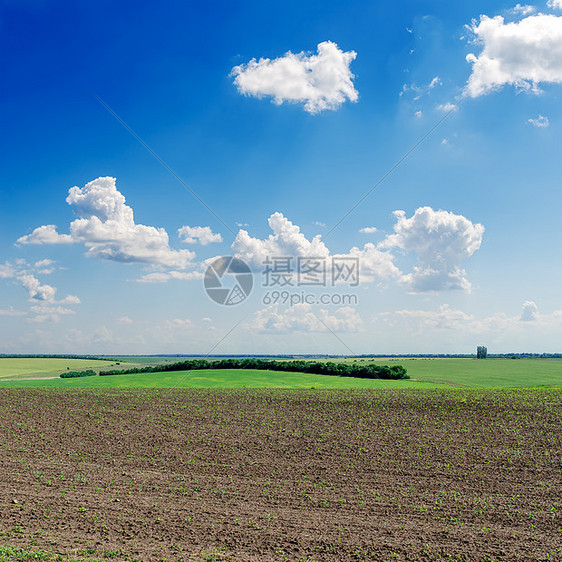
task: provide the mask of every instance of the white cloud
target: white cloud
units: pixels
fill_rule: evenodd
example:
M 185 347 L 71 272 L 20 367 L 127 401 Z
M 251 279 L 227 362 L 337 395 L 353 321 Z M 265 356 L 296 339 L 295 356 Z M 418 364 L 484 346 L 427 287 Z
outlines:
M 68 304 L 80 304 L 80 300 L 77 296 L 69 295 L 58 301 L 55 300 L 57 289 L 51 285 L 43 284 L 37 277 L 38 274 L 49 274 L 55 269 L 51 266 L 54 262 L 48 259 L 39 260 L 32 266 L 22 259 L 19 259 L 12 262 L 7 261 L 0 265 L 0 278 L 12 279 L 17 283 L 27 290 L 29 301 L 35 303 L 39 302 L 51 305 Z
M 173 280 L 190 280 L 203 279 L 204 273 L 198 271 L 184 272 L 172 270 L 167 272 L 153 272 L 142 275 L 137 281 L 141 283 L 164 283 Z
M 318 221 L 314 221 L 313 224 L 313 225 L 321 227 L 326 227 L 326 224 L 322 222 Z
M 518 4 L 509 10 L 508 11 L 509 13 L 526 16 L 527 15 L 533 14 L 536 10 L 535 6 L 529 5 L 522 5 L 518 3 Z
M 409 286 L 412 291 L 416 292 L 448 290 L 452 289 L 470 291 L 471 285 L 465 276 L 466 272 L 461 267 L 461 262 L 472 255 L 481 245 L 484 228 L 482 224 L 474 224 L 463 216 L 441 210 L 436 211 L 429 207 L 419 207 L 411 218 L 406 218 L 405 211 L 395 211 L 394 214 L 397 219 L 394 229 L 395 233 L 389 236 L 379 244 L 379 248 L 399 248 L 407 252 L 411 251 L 416 252 L 419 266 L 414 267 L 414 272 L 403 276 L 401 281 Z
M 184 330 L 193 328 L 194 326 L 193 322 L 187 318 L 176 318 L 164 323 L 167 328 L 171 328 L 175 330 Z
M 87 255 L 93 257 L 125 263 L 142 263 L 150 265 L 183 269 L 190 265 L 195 254 L 188 250 L 175 250 L 170 248 L 168 235 L 165 229 L 135 223 L 132 208 L 125 204 L 125 198 L 116 188 L 114 177 L 100 177 L 88 183 L 82 188 L 72 187 L 66 200 L 79 217 L 70 224 L 70 235 L 57 233 L 56 227 L 50 225 L 39 227 L 29 235 L 21 237 L 17 242 L 25 244 L 46 244 L 76 242 L 82 242 L 88 249 Z
M 472 65 L 472 72 L 466 87 L 466 93 L 473 98 L 499 89 L 505 85 L 512 85 L 521 90 L 539 91 L 539 83 L 562 83 L 562 18 L 553 15 L 537 14 L 515 22 L 505 23 L 503 17 L 499 16 L 491 18 L 482 14 L 479 22 L 474 21 L 470 27 L 475 36 L 475 43 L 482 46 L 482 50 L 478 56 L 471 52 L 466 58 Z
M 417 110 L 419 111 L 416 111 L 414 115 L 416 116 L 414 117 L 420 118 L 424 115 L 423 114 L 421 110 Z
M 75 310 L 58 306 L 54 306 L 49 303 L 41 303 L 41 304 L 32 306 L 31 310 L 36 316 L 29 318 L 29 322 L 39 323 L 50 322 L 54 323 L 59 322 L 62 316 L 76 314 Z
M 521 321 L 533 321 L 537 320 L 538 308 L 534 301 L 524 301 L 520 318 Z
M 529 118 L 527 122 L 538 128 L 544 128 L 548 127 L 550 123 L 548 117 L 547 117 L 540 115 L 536 118 Z
M 49 285 L 41 285 L 40 281 L 32 274 L 24 274 L 18 277 L 18 278 L 22 286 L 28 291 L 29 299 L 32 300 L 52 302 L 55 298 L 56 288 Z
M 6 263 L 0 264 L 0 278 L 7 279 L 12 278 L 14 277 L 16 273 L 16 269 L 13 264 L 9 262 L 4 262 Z
M 318 44 L 318 54 L 308 54 L 303 52 L 296 54 L 289 52 L 283 56 L 272 60 L 266 58 L 252 59 L 249 63 L 235 66 L 230 73 L 235 77 L 234 82 L 240 93 L 257 97 L 271 96 L 274 103 L 279 105 L 285 102 L 305 103 L 304 110 L 313 114 L 326 110 L 338 109 L 346 100 L 357 101 L 358 93 L 353 84 L 354 77 L 349 66 L 356 56 L 354 51 L 342 52 L 334 42 L 326 41 Z
M 281 311 L 277 303 L 256 312 L 249 327 L 254 331 L 265 333 L 270 332 L 284 334 L 298 332 L 357 332 L 363 327 L 363 321 L 355 309 L 351 307 L 341 307 L 330 313 L 324 309 L 314 312 L 310 304 L 300 303 Z
M 549 7 L 555 9 L 562 9 L 562 0 L 548 0 L 547 5 Z
M 446 103 L 437 105 L 436 109 L 445 112 L 455 111 L 458 109 L 457 105 L 456 105 L 452 103 L 448 102 Z
M 321 235 L 316 235 L 312 240 L 308 240 L 300 230 L 299 226 L 295 225 L 281 213 L 277 212 L 269 216 L 268 223 L 273 233 L 266 239 L 252 238 L 246 230 L 240 230 L 232 246 L 234 255 L 251 265 L 261 268 L 267 258 L 274 256 L 311 257 L 327 258 L 330 253 L 328 249 L 321 240 Z
M 409 84 L 404 83 L 401 91 L 399 95 L 402 96 L 408 92 L 412 92 L 416 95 L 413 98 L 415 102 L 425 95 L 430 93 L 436 86 L 442 85 L 441 79 L 436 75 L 430 82 L 424 85 Z
M 296 259 L 306 257 L 323 259 L 327 270 L 331 267 L 331 257 L 342 258 L 358 258 L 360 266 L 361 279 L 367 281 L 380 280 L 386 278 L 399 275 L 399 271 L 393 263 L 393 256 L 388 252 L 379 250 L 375 245 L 368 243 L 361 249 L 355 246 L 346 254 L 331 254 L 329 248 L 321 241 L 321 235 L 317 235 L 311 240 L 307 239 L 298 226 L 294 224 L 281 213 L 277 212 L 270 216 L 268 223 L 274 234 L 265 239 L 252 238 L 246 230 L 240 230 L 232 246 L 233 254 L 258 270 L 263 269 L 266 261 L 276 257 L 290 257 Z
M 131 318 L 127 316 L 124 316 L 119 318 L 118 317 L 117 322 L 118 324 L 123 325 L 133 324 L 134 322 Z
M 442 304 L 437 311 L 431 310 L 397 310 L 393 312 L 387 312 L 379 314 L 381 318 L 393 325 L 404 322 L 410 325 L 413 331 L 420 331 L 426 328 L 448 330 L 457 330 L 474 320 L 474 316 L 469 315 L 458 309 L 453 309 L 447 304 Z
M 183 226 L 177 230 L 180 238 L 182 238 L 185 243 L 190 244 L 196 244 L 207 245 L 211 243 L 218 243 L 224 241 L 220 233 L 213 233 L 211 228 L 208 226 L 201 227 L 201 226 L 192 227 L 188 226 Z
M 47 244 L 67 244 L 72 243 L 75 241 L 69 234 L 58 234 L 56 225 L 44 225 L 37 228 L 30 234 L 20 237 L 16 242 L 20 244 L 36 244 L 40 245 Z
M 17 310 L 12 307 L 8 308 L 10 309 L 0 309 L 0 316 L 6 316 L 13 317 L 24 316 L 27 314 L 26 312 Z
M 364 227 L 359 230 L 359 233 L 368 234 L 373 234 L 379 231 L 378 230 L 376 227 Z
M 394 234 L 388 236 L 378 244 L 367 243 L 362 247 L 353 247 L 346 253 L 332 253 L 317 234 L 311 241 L 301 232 L 299 227 L 278 212 L 271 215 L 268 221 L 273 233 L 265 239 L 253 238 L 244 230 L 240 230 L 232 246 L 233 254 L 258 270 L 263 270 L 266 263 L 277 257 L 290 257 L 295 259 L 292 267 L 296 269 L 296 258 L 305 257 L 324 259 L 329 274 L 332 258 L 354 258 L 359 262 L 361 282 L 378 282 L 391 278 L 399 279 L 414 292 L 452 290 L 452 289 L 469 291 L 471 286 L 461 265 L 462 261 L 472 255 L 480 246 L 484 230 L 482 224 L 474 224 L 463 216 L 444 211 L 435 211 L 429 207 L 420 207 L 411 218 L 406 218 L 404 211 L 394 211 L 397 222 L 394 226 Z M 395 258 L 392 252 L 395 248 L 408 252 L 415 252 L 419 261 L 413 273 L 403 275 L 394 262 Z

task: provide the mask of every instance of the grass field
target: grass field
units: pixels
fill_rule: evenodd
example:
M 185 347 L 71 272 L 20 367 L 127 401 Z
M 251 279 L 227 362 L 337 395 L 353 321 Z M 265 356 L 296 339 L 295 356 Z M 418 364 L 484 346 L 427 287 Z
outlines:
M 434 388 L 438 387 L 457 388 L 482 388 L 549 387 L 562 388 L 562 360 L 550 359 L 488 359 L 484 360 L 468 359 L 399 359 L 393 358 L 372 360 L 378 364 L 400 364 L 406 368 L 411 379 L 406 381 L 382 381 L 306 374 L 251 370 L 211 370 L 127 375 L 104 377 L 90 377 L 78 379 L 61 379 L 57 376 L 69 367 L 73 370 L 108 368 L 112 364 L 106 361 L 50 359 L 0 359 L 0 386 L 56 387 L 69 388 L 220 388 L 266 388 Z M 136 364 L 142 365 L 142 358 L 135 358 Z M 157 362 L 157 358 L 150 358 L 151 363 Z
M 21 379 L 42 378 L 57 377 L 68 368 L 74 371 L 93 369 L 108 368 L 112 363 L 107 361 L 80 359 L 38 358 L 0 358 L 0 380 L 13 379 Z
M 544 386 L 549 387 L 562 387 L 562 360 L 556 359 L 488 359 L 484 360 L 468 359 L 425 359 L 381 360 L 377 359 L 374 363 L 391 365 L 396 362 L 406 368 L 408 373 L 413 380 L 444 382 L 451 386 L 455 385 L 470 388 L 502 388 Z
M 182 371 L 166 373 L 152 373 L 67 379 L 56 378 L 47 380 L 23 380 L 1 381 L 0 386 L 21 387 L 91 388 L 256 388 L 292 388 L 296 389 L 325 388 L 383 389 L 388 388 L 430 388 L 443 387 L 447 385 L 418 381 L 403 381 L 375 380 L 285 372 L 254 370 L 238 370 L 222 369 L 220 370 Z

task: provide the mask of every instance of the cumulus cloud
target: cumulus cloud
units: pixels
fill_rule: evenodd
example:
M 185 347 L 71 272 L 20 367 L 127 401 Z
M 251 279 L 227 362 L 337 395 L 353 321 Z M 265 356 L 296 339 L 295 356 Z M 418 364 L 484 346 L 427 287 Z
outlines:
M 135 223 L 132 208 L 125 204 L 125 197 L 117 190 L 115 177 L 100 177 L 88 183 L 82 188 L 76 186 L 71 188 L 66 200 L 79 217 L 70 224 L 70 234 L 59 234 L 54 226 L 50 225 L 39 227 L 29 235 L 21 237 L 18 242 L 24 244 L 46 244 L 76 242 L 83 243 L 88 249 L 87 256 L 125 263 L 141 263 L 150 265 L 183 269 L 189 265 L 196 254 L 188 250 L 175 250 L 170 248 L 168 235 L 165 229 Z
M 378 229 L 375 227 L 364 227 L 360 229 L 359 232 L 365 234 L 372 234 L 378 232 Z
M 555 9 L 562 9 L 562 0 L 548 0 L 547 5 L 549 7 Z
M 509 10 L 509 13 L 526 16 L 527 15 L 533 14 L 536 10 L 535 6 L 529 5 L 522 5 L 518 3 L 518 4 Z
M 59 234 L 55 225 L 45 225 L 38 227 L 30 234 L 20 237 L 16 242 L 20 244 L 35 244 L 39 245 L 46 244 L 67 244 L 75 242 L 74 241 L 71 235 L 65 234 Z
M 74 295 L 68 295 L 60 300 L 56 300 L 57 287 L 42 283 L 36 275 L 53 273 L 54 269 L 54 261 L 47 259 L 40 260 L 31 265 L 21 258 L 11 262 L 7 261 L 0 265 L 0 278 L 11 279 L 16 283 L 20 285 L 27 291 L 29 302 L 33 303 L 29 310 L 36 316 L 30 317 L 29 322 L 35 322 L 58 321 L 62 315 L 75 313 L 70 309 L 65 309 L 59 305 L 73 305 L 80 304 L 80 299 Z M 16 312 L 11 308 L 2 315 L 16 316 L 28 314 L 25 312 Z
M 452 289 L 469 291 L 471 287 L 470 282 L 465 278 L 466 273 L 461 267 L 461 262 L 480 248 L 485 227 L 480 224 L 474 224 L 464 216 L 441 210 L 436 211 L 429 207 L 419 207 L 411 218 L 407 218 L 405 212 L 400 210 L 394 212 L 397 221 L 394 227 L 395 233 L 386 237 L 379 248 L 398 248 L 407 252 L 412 251 L 417 255 L 418 265 L 414 267 L 414 272 L 403 276 L 401 281 L 409 286 L 412 291 L 416 292 L 448 290 Z
M 351 258 L 358 260 L 362 280 L 379 280 L 398 275 L 399 271 L 393 263 L 393 256 L 388 252 L 382 251 L 375 245 L 368 243 L 363 248 L 353 247 L 347 254 L 332 254 L 326 245 L 321 241 L 321 235 L 316 235 L 310 240 L 300 231 L 300 227 L 294 224 L 281 213 L 277 212 L 270 216 L 268 222 L 273 233 L 266 239 L 252 238 L 246 230 L 240 230 L 232 246 L 233 255 L 259 270 L 264 268 L 264 264 L 276 257 L 307 258 L 321 259 L 328 270 L 333 264 L 332 259 Z
M 281 311 L 278 302 L 255 313 L 251 325 L 251 330 L 266 333 L 323 332 L 355 332 L 361 329 L 363 325 L 363 321 L 355 309 L 351 307 L 341 307 L 331 313 L 324 309 L 314 312 L 311 304 L 299 303 Z
M 36 277 L 30 274 L 23 274 L 18 278 L 23 287 L 28 291 L 29 300 L 47 301 L 51 302 L 55 300 L 56 288 L 48 285 L 42 285 Z
M 472 64 L 472 72 L 466 87 L 466 93 L 473 98 L 501 88 L 505 85 L 511 85 L 520 90 L 538 91 L 541 83 L 562 83 L 562 17 L 545 14 L 536 14 L 515 22 L 505 23 L 503 16 L 490 17 L 482 15 L 479 22 L 474 20 L 469 28 L 474 34 L 476 44 L 483 47 L 478 56 L 470 52 L 465 59 Z
M 247 231 L 240 230 L 232 246 L 233 254 L 258 270 L 263 270 L 265 265 L 275 257 L 316 258 L 324 260 L 327 268 L 332 267 L 335 259 L 354 259 L 359 265 L 361 282 L 379 282 L 390 279 L 399 279 L 414 292 L 438 291 L 455 289 L 469 291 L 471 286 L 461 265 L 462 261 L 472 255 L 480 246 L 484 230 L 482 224 L 474 224 L 463 216 L 445 211 L 436 211 L 429 207 L 422 207 L 417 209 L 412 217 L 406 218 L 405 211 L 395 211 L 396 222 L 393 233 L 377 244 L 368 243 L 361 247 L 353 247 L 346 253 L 332 253 L 321 239 L 321 235 L 317 235 L 310 240 L 301 232 L 299 227 L 278 212 L 271 215 L 268 222 L 273 234 L 264 239 L 251 237 Z M 415 253 L 419 261 L 413 273 L 403 274 L 394 262 L 396 258 L 392 252 L 397 249 Z
M 179 236 L 186 244 L 196 244 L 207 245 L 211 243 L 218 243 L 224 241 L 220 233 L 213 233 L 211 228 L 208 226 L 201 227 L 201 226 L 192 227 L 188 226 L 182 226 L 178 231 Z
M 544 128 L 548 127 L 550 123 L 548 117 L 547 117 L 540 115 L 536 118 L 529 118 L 527 122 L 538 128 Z
M 327 258 L 330 253 L 328 249 L 321 240 L 321 235 L 317 235 L 310 241 L 300 230 L 299 226 L 295 225 L 281 213 L 277 212 L 269 216 L 268 223 L 273 233 L 263 240 L 256 238 L 252 238 L 246 230 L 241 229 L 232 245 L 234 255 L 251 265 L 261 267 L 269 257 L 276 256 L 311 257 Z
M 521 321 L 536 321 L 538 313 L 538 308 L 534 301 L 524 301 L 520 318 Z
M 318 54 L 308 54 L 304 52 L 296 54 L 289 52 L 283 56 L 272 60 L 267 58 L 253 59 L 248 63 L 236 66 L 232 69 L 231 74 L 240 93 L 257 97 L 271 96 L 275 104 L 279 105 L 285 102 L 304 103 L 304 110 L 313 114 L 326 110 L 333 110 L 338 108 L 347 100 L 354 102 L 359 98 L 353 83 L 354 76 L 350 69 L 350 64 L 357 57 L 354 51 L 342 52 L 334 42 L 326 41 L 317 45 Z

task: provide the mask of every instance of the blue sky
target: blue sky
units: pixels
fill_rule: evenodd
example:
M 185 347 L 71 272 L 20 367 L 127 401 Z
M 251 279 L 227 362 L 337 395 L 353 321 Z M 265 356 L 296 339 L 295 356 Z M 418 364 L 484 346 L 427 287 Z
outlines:
M 0 55 L 3 164 L 0 173 L 0 352 L 156 353 L 326 353 L 472 352 L 479 343 L 493 351 L 559 351 L 562 326 L 560 240 L 559 148 L 562 62 L 562 3 L 523 5 L 483 2 L 405 2 L 398 6 L 374 2 L 220 2 L 209 5 L 189 2 L 141 3 L 30 1 L 0 3 Z M 270 292 L 280 287 L 264 287 L 263 260 L 278 256 L 320 258 L 328 269 L 334 256 L 354 257 L 360 265 L 360 286 L 315 287 L 285 286 L 290 301 L 273 303 Z M 204 294 L 203 275 L 212 257 L 233 255 L 246 261 L 254 270 L 254 290 L 240 305 L 220 307 Z M 445 116 L 445 120 L 351 213 L 353 206 Z M 175 172 L 181 182 L 99 102 L 100 98 Z M 329 294 L 330 303 L 297 302 L 303 295 Z

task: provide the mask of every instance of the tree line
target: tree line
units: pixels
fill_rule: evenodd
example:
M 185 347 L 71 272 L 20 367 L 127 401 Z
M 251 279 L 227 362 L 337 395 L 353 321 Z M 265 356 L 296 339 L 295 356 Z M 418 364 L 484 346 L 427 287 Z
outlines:
M 143 367 L 138 367 L 122 370 L 100 371 L 98 375 L 103 376 L 178 371 L 217 369 L 245 369 L 296 372 L 324 375 L 374 379 L 400 380 L 410 378 L 405 368 L 401 365 L 385 366 L 371 364 L 361 365 L 346 363 L 320 362 L 312 362 L 300 360 L 286 361 L 277 361 L 257 359 L 237 359 L 231 358 L 215 361 L 208 361 L 204 359 L 190 360 L 180 362 Z
M 61 374 L 59 378 L 74 378 L 81 377 L 96 376 L 96 372 L 92 370 L 85 370 L 83 371 L 67 371 Z

